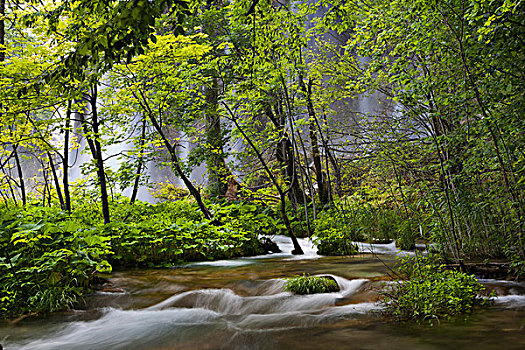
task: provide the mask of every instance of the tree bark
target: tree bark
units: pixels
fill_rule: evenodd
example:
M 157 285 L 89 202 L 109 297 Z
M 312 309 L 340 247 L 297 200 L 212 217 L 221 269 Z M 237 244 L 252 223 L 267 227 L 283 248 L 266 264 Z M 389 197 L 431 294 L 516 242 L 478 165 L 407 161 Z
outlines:
M 141 137 L 139 141 L 140 152 L 140 156 L 139 156 L 137 169 L 133 186 L 132 194 L 130 200 L 130 204 L 133 204 L 136 200 L 137 194 L 138 196 L 138 192 L 140 181 L 140 177 L 142 173 L 142 170 L 144 162 L 143 156 L 142 152 L 144 147 L 145 141 L 146 122 L 146 118 L 143 117 L 141 129 Z
M 19 186 L 21 193 L 21 199 L 24 206 L 26 205 L 26 192 L 23 174 L 22 168 L 20 160 L 18 153 L 18 146 L 14 144 L 13 149 L 15 162 L 18 174 L 19 180 Z
M 326 179 L 323 173 L 320 149 L 319 149 L 316 125 L 316 115 L 311 98 L 312 88 L 312 81 L 310 79 L 307 87 L 303 79 L 300 75 L 299 80 L 300 86 L 304 93 L 307 101 L 307 107 L 309 118 L 309 134 L 312 150 L 312 155 L 314 166 L 314 172 L 315 172 L 318 185 L 319 200 L 322 205 L 327 204 L 330 200 L 330 198 Z
M 48 150 L 47 154 L 49 161 L 49 166 L 50 166 L 57 194 L 62 210 L 66 209 L 64 200 L 60 186 L 60 184 L 58 176 L 56 172 L 55 165 L 53 161 L 51 153 Z
M 205 115 L 206 121 L 206 139 L 208 147 L 207 152 L 206 159 L 208 191 L 214 196 L 225 197 L 231 197 L 236 195 L 239 185 L 236 181 L 231 171 L 228 167 L 225 161 L 225 154 L 223 144 L 220 115 L 218 111 L 219 105 L 219 96 L 220 82 L 216 72 L 212 70 L 211 77 L 211 86 L 204 86 L 204 93 L 206 101 Z M 202 26 L 203 30 L 213 42 L 220 33 L 220 25 L 217 21 L 222 21 L 222 18 L 215 22 L 213 17 L 211 20 L 203 21 Z M 223 5 L 222 1 L 208 1 L 204 7 L 204 11 L 208 11 L 215 7 L 218 11 Z
M 86 139 L 93 158 L 96 164 L 98 184 L 99 186 L 101 196 L 102 212 L 105 225 L 106 224 L 110 223 L 110 216 L 108 194 L 107 189 L 107 185 L 104 168 L 104 164 L 101 145 L 99 139 L 100 136 L 99 131 L 99 123 L 96 103 L 97 101 L 97 85 L 93 83 L 91 95 L 89 98 L 91 109 L 91 120 L 89 126 L 84 115 L 83 112 L 79 114 L 80 119 L 83 126 L 84 132 L 86 135 Z M 93 137 L 89 137 L 89 127 L 91 126 Z
M 144 95 L 139 96 L 134 93 L 132 93 L 148 116 L 148 118 L 161 138 L 170 155 L 174 169 L 179 177 L 182 179 L 186 187 L 197 203 L 202 213 L 204 214 L 205 218 L 211 220 L 213 216 L 204 203 L 200 193 L 183 171 L 180 165 L 180 161 L 176 151 L 176 145 L 172 145 L 162 129 L 162 127 L 147 104 L 146 99 Z
M 71 116 L 72 101 L 73 100 L 69 99 L 66 113 L 65 128 L 64 145 L 62 161 L 62 168 L 63 174 L 62 179 L 64 191 L 64 199 L 65 209 L 69 212 L 71 212 L 71 201 L 69 187 L 69 180 L 68 176 L 69 172 L 69 140 L 70 136 Z

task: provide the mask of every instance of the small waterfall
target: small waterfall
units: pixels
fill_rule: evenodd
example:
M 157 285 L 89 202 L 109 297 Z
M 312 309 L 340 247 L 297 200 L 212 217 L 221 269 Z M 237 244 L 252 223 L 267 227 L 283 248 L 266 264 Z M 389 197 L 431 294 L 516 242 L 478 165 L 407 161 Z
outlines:
M 229 289 L 200 289 L 177 294 L 158 304 L 143 310 L 122 310 L 110 308 L 103 309 L 103 315 L 99 320 L 74 322 L 67 324 L 36 341 L 17 346 L 12 348 L 37 350 L 64 349 L 75 350 L 80 349 L 149 349 L 166 344 L 176 344 L 176 348 L 184 348 L 185 344 L 190 348 L 207 348 L 205 344 L 213 344 L 216 349 L 220 339 L 225 342 L 234 342 L 233 347 L 239 348 L 238 340 L 250 335 L 301 327 L 310 327 L 356 316 L 378 308 L 376 304 L 366 303 L 353 305 L 335 306 L 337 300 L 345 296 L 356 292 L 367 280 L 356 280 L 350 281 L 338 276 L 333 276 L 341 286 L 341 292 L 309 295 L 296 295 L 283 291 L 284 281 L 280 279 L 259 281 L 261 294 L 252 296 L 239 296 Z

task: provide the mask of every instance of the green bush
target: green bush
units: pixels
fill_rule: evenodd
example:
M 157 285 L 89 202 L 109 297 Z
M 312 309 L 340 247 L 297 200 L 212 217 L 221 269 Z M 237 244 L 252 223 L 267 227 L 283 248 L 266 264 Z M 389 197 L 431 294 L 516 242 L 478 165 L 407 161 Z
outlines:
M 63 212 L 57 206 L 43 207 L 33 204 L 2 211 L 0 217 L 0 317 L 10 317 L 29 312 L 50 312 L 71 307 L 88 291 L 97 272 L 110 272 L 113 266 L 170 266 L 182 261 L 209 260 L 261 254 L 266 253 L 265 246 L 258 238 L 259 233 L 271 234 L 280 231 L 280 221 L 267 214 L 260 206 L 243 203 L 223 205 L 209 204 L 216 215 L 214 221 L 205 220 L 195 203 L 185 200 L 155 204 L 137 202 L 131 206 L 125 197 L 116 196 L 111 203 L 112 222 L 104 226 L 100 211 L 100 204 L 89 197 L 74 197 L 75 208 L 72 213 Z
M 87 234 L 73 222 L 64 220 L 59 224 L 38 220 L 34 223 L 24 222 L 28 218 L 14 211 L 9 213 L 3 213 L 0 224 L 0 313 L 4 318 L 28 312 L 46 312 L 55 311 L 73 306 L 77 301 L 89 288 L 89 284 L 96 271 L 110 271 L 111 267 L 105 258 L 110 254 L 108 247 L 108 240 Z M 38 216 L 38 212 L 29 207 L 28 211 Z
M 325 230 L 325 238 L 317 238 L 315 242 L 317 246 L 319 255 L 339 256 L 340 255 L 354 255 L 359 253 L 359 249 L 357 244 L 352 243 L 350 239 L 343 234 L 339 234 L 334 230 L 330 236 L 326 235 L 327 232 Z
M 319 254 L 326 255 L 347 255 L 357 253 L 357 248 L 350 242 L 365 241 L 372 243 L 388 243 L 395 239 L 398 247 L 405 250 L 415 249 L 415 243 L 420 234 L 429 231 L 422 208 L 411 211 L 406 210 L 400 211 L 393 202 L 369 198 L 370 202 L 366 201 L 358 195 L 349 197 L 339 200 L 333 208 L 326 208 L 317 214 L 317 219 L 315 223 L 315 241 L 318 247 Z
M 286 280 L 285 290 L 296 294 L 303 295 L 308 294 L 325 293 L 336 292 L 340 290 L 339 286 L 333 278 L 329 276 L 311 276 L 302 274 L 302 276 L 295 276 Z
M 476 305 L 486 305 L 487 299 L 480 298 L 479 293 L 485 289 L 473 276 L 459 271 L 449 270 L 433 262 L 432 258 L 418 256 L 413 260 L 406 258 L 402 260 L 398 267 L 398 272 L 405 278 L 396 280 L 382 292 L 382 302 L 385 307 L 385 313 L 399 320 L 414 320 L 418 322 L 427 322 L 433 324 L 441 319 L 449 319 L 461 314 L 470 313 Z
M 356 245 L 351 243 L 353 241 L 359 241 L 364 239 L 361 229 L 355 219 L 355 211 L 343 206 L 339 209 L 333 208 L 328 208 L 319 213 L 315 222 L 315 226 L 314 230 L 315 236 L 314 242 L 318 249 L 318 254 L 323 255 L 351 255 L 359 253 Z

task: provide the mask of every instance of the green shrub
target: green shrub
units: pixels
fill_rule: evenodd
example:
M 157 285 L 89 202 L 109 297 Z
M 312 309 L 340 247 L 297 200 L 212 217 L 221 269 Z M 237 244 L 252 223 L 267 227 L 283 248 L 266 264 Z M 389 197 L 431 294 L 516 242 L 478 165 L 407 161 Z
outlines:
M 318 254 L 323 255 L 352 255 L 358 253 L 358 247 L 351 242 L 365 239 L 354 215 L 357 213 L 346 206 L 342 206 L 339 208 L 328 208 L 319 213 L 315 222 L 315 226 L 314 230 L 315 236 L 314 242 L 318 249 Z
M 340 290 L 340 289 L 337 283 L 332 277 L 328 276 L 311 276 L 302 274 L 302 276 L 297 276 L 287 279 L 285 287 L 285 290 L 293 293 L 303 295 L 308 294 L 325 293 L 336 292 Z
M 28 312 L 46 312 L 55 311 L 73 306 L 82 295 L 89 290 L 89 284 L 96 271 L 110 271 L 111 267 L 104 258 L 110 254 L 107 239 L 93 236 L 81 229 L 81 225 L 65 220 L 60 216 L 59 224 L 40 220 L 34 223 L 26 223 L 27 217 L 13 212 L 3 214 L 0 224 L 0 313 L 4 318 Z M 25 214 L 32 213 L 37 217 L 40 213 L 29 206 Z M 29 215 L 29 220 L 35 218 Z
M 88 291 L 97 272 L 110 272 L 113 266 L 171 266 L 181 261 L 210 260 L 262 254 L 266 253 L 267 242 L 261 242 L 257 236 L 261 233 L 271 234 L 279 231 L 281 223 L 259 206 L 243 203 L 236 203 L 225 205 L 211 204 L 210 208 L 217 214 L 214 221 L 205 220 L 195 203 L 188 200 L 151 204 L 140 202 L 130 205 L 128 199 L 116 195 L 111 203 L 112 222 L 104 226 L 100 211 L 100 204 L 87 197 L 74 197 L 74 209 L 72 213 L 63 212 L 57 207 L 43 207 L 30 204 L 22 208 L 18 207 L 0 212 L 0 317 L 9 317 L 30 312 L 49 312 L 72 307 Z
M 337 232 L 333 232 L 330 236 L 327 235 L 323 238 L 317 238 L 315 242 L 317 246 L 319 255 L 339 256 L 348 255 L 354 255 L 359 253 L 359 249 L 357 244 L 352 243 L 350 239 L 343 234 L 338 234 Z
M 431 324 L 442 319 L 449 319 L 461 314 L 470 313 L 476 305 L 485 305 L 488 301 L 478 296 L 485 288 L 478 282 L 474 276 L 459 271 L 449 270 L 433 262 L 432 258 L 418 256 L 413 260 L 406 258 L 402 260 L 398 267 L 398 271 L 406 279 L 399 279 L 385 289 L 382 293 L 383 297 L 382 302 L 385 307 L 385 313 L 399 320 L 414 320 L 418 322 L 427 322 Z

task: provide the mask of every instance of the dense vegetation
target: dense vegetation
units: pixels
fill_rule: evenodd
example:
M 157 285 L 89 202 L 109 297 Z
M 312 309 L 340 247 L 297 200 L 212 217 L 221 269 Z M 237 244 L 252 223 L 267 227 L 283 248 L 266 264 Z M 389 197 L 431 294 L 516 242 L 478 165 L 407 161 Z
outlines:
M 436 253 L 447 260 L 502 259 L 510 262 L 515 276 L 525 275 L 525 117 L 525 69 L 525 3 L 515 0 L 386 1 L 372 0 L 303 2 L 162 0 L 158 1 L 66 0 L 44 2 L 0 0 L 0 282 L 0 310 L 4 316 L 33 311 L 50 311 L 69 306 L 88 290 L 95 272 L 118 266 L 164 266 L 185 260 L 223 258 L 263 252 L 258 234 L 286 233 L 293 241 L 297 255 L 303 253 L 295 236 L 313 236 L 322 254 L 346 255 L 356 253 L 355 241 L 395 242 L 402 249 L 412 249 L 417 239 L 432 243 Z M 138 201 L 149 188 L 160 202 L 154 205 Z M 196 174 L 198 166 L 206 167 L 205 183 Z M 468 285 L 470 281 L 444 273 Z
M 404 260 L 398 266 L 398 272 L 401 279 L 396 280 L 382 293 L 385 297 L 382 301 L 385 307 L 385 313 L 399 320 L 414 320 L 421 323 L 437 324 L 442 320 L 449 320 L 460 315 L 468 314 L 477 306 L 489 304 L 491 299 L 479 297 L 484 288 L 473 276 L 460 271 L 448 270 L 436 263 L 435 258 L 417 256 L 414 261 Z
M 105 225 L 101 223 L 100 205 L 93 201 L 86 200 L 80 207 L 68 214 L 55 207 L 43 207 L 30 202 L 21 213 L 18 209 L 5 212 L 0 223 L 0 308 L 2 314 L 8 316 L 28 312 L 42 312 L 59 310 L 73 305 L 91 288 L 97 272 L 108 273 L 117 267 L 143 266 L 148 267 L 170 266 L 185 261 L 228 258 L 268 253 L 268 248 L 258 238 L 259 234 L 275 234 L 280 232 L 280 223 L 254 205 L 245 204 L 209 205 L 216 217 L 217 223 L 204 220 L 196 205 L 186 200 L 174 202 L 165 202 L 154 205 L 138 202 L 132 206 L 127 203 L 127 199 L 122 198 L 112 202 L 113 222 Z

